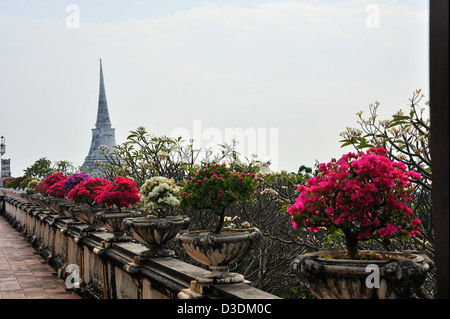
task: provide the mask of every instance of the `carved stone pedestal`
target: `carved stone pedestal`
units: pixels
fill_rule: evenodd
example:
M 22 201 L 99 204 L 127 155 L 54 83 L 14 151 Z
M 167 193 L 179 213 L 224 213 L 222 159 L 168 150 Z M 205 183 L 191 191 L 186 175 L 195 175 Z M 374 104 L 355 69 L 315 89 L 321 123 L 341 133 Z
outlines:
M 293 262 L 293 271 L 299 276 L 300 284 L 306 287 L 319 299 L 393 299 L 410 298 L 422 285 L 428 272 L 433 268 L 433 263 L 425 254 L 414 251 L 401 253 L 397 252 L 379 252 L 386 253 L 391 257 L 385 260 L 357 260 L 325 258 L 320 256 L 324 253 L 320 252 L 299 255 Z
M 187 228 L 190 223 L 190 219 L 186 216 L 169 216 L 165 218 L 159 218 L 156 216 L 147 216 L 131 218 L 126 218 L 123 220 L 123 224 L 132 237 L 146 246 L 148 250 L 141 253 L 135 257 L 135 262 L 142 264 L 145 259 L 159 257 L 171 257 L 175 256 L 175 252 L 171 249 L 167 249 L 166 245 L 173 240 L 177 233 L 182 230 Z
M 199 284 L 226 284 L 243 282 L 245 278 L 241 275 L 236 273 L 230 273 L 228 266 L 241 258 L 245 253 L 259 242 L 262 237 L 261 231 L 254 227 L 247 229 L 230 229 L 223 233 L 217 234 L 210 231 L 180 231 L 177 235 L 175 239 L 190 256 L 202 264 L 209 266 L 211 273 L 205 276 L 201 276 L 196 279 Z

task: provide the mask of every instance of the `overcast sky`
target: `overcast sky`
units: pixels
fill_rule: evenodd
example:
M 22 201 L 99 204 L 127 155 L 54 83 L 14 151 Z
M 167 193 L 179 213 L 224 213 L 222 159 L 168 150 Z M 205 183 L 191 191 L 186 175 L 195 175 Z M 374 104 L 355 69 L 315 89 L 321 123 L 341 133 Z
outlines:
M 428 100 L 428 0 L 394 0 L 372 1 L 340 0 L 327 1 L 229 0 L 207 1 L 197 0 L 159 1 L 145 0 L 118 1 L 104 0 L 69 1 L 53 0 L 0 0 L 0 136 L 6 137 L 6 153 L 2 158 L 11 158 L 12 176 L 23 176 L 23 170 L 42 156 L 54 161 L 65 160 L 81 166 L 88 153 L 97 112 L 99 81 L 99 59 L 102 58 L 107 99 L 112 125 L 116 130 L 116 143 L 124 142 L 129 132 L 141 126 L 158 136 L 181 132 L 188 132 L 203 146 L 225 139 L 226 132 L 243 130 L 256 134 L 256 145 L 240 141 L 263 159 L 272 158 L 276 170 L 296 171 L 300 165 L 314 166 L 315 161 L 324 162 L 353 149 L 339 147 L 340 133 L 348 126 L 357 127 L 357 111 L 368 111 L 368 104 L 380 101 L 380 118 L 388 118 L 400 108 L 406 109 L 413 91 L 421 87 Z

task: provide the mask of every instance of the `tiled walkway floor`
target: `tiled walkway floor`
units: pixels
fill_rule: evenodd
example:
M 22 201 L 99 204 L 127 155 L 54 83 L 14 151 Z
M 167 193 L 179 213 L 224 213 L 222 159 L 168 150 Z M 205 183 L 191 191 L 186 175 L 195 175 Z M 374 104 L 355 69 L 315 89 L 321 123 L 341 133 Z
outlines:
M 64 280 L 57 277 L 53 268 L 46 263 L 41 256 L 39 256 L 22 235 L 12 228 L 4 218 L 0 215 L 0 299 L 81 299 L 81 297 L 65 289 L 65 284 Z

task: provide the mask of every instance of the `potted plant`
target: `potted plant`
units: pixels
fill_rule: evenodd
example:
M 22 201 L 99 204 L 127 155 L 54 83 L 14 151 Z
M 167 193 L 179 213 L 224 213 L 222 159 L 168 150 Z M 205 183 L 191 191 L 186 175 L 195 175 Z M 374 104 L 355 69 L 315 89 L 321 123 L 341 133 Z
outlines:
M 295 271 L 299 276 L 301 283 L 305 285 L 319 298 L 370 298 L 409 297 L 423 282 L 427 271 L 433 266 L 427 255 L 416 252 L 403 254 L 399 252 L 376 252 L 358 251 L 358 242 L 379 238 L 387 248 L 393 238 L 403 239 L 409 237 L 419 236 L 420 220 L 415 218 L 412 210 L 408 205 L 415 191 L 410 179 L 419 179 L 420 175 L 413 171 L 407 171 L 403 162 L 393 162 L 387 156 L 387 151 L 383 148 L 371 148 L 365 152 L 344 154 L 339 160 L 333 159 L 328 163 L 319 165 L 318 174 L 308 180 L 306 184 L 298 187 L 299 195 L 295 203 L 288 208 L 287 212 L 292 215 L 293 228 L 303 228 L 316 233 L 320 228 L 325 228 L 332 232 L 345 238 L 346 251 L 317 252 L 298 256 L 293 265 Z M 367 284 L 367 267 L 374 264 L 378 267 L 382 286 L 379 290 Z M 408 268 L 407 273 L 401 273 L 402 268 Z
M 67 198 L 70 191 L 82 182 L 88 180 L 92 178 L 92 176 L 84 173 L 82 172 L 78 172 L 80 173 L 75 173 L 73 174 L 63 181 L 63 185 L 62 188 L 64 192 L 64 197 Z
M 114 235 L 109 241 L 123 241 L 131 239 L 127 236 L 123 236 L 124 229 L 123 220 L 130 217 L 136 217 L 142 215 L 138 212 L 134 211 L 122 211 L 122 209 L 127 209 L 131 206 L 140 202 L 139 191 L 136 187 L 136 182 L 133 181 L 126 177 L 116 176 L 118 177 L 114 177 L 114 182 L 107 184 L 99 190 L 98 195 L 94 198 L 95 202 L 103 205 L 107 209 L 100 212 L 96 213 L 94 217 L 98 221 L 100 225 L 104 227 Z
M 31 180 L 33 180 L 33 178 L 32 177 L 28 177 L 25 175 L 23 180 L 20 184 L 19 188 L 23 190 L 25 190 L 25 189 Z
M 27 200 L 31 203 L 35 205 L 42 206 L 44 201 L 43 200 L 43 196 L 38 192 L 36 187 L 42 182 L 36 179 L 32 179 L 34 180 L 30 181 L 25 189 L 25 192 L 27 196 L 24 198 Z
M 85 205 L 94 206 L 96 202 L 95 203 L 95 198 L 99 196 L 103 191 L 105 187 L 111 184 L 108 180 L 100 178 L 92 178 L 81 182 L 69 191 L 67 198 L 73 202 L 80 205 Z
M 50 204 L 53 209 L 61 214 L 72 217 L 70 211 L 74 206 L 70 201 L 68 197 L 69 192 L 76 186 L 81 183 L 81 182 L 92 178 L 91 176 L 81 172 L 73 174 L 66 178 L 60 180 L 48 188 L 46 192 L 48 198 L 58 198 L 60 201 L 54 201 Z
M 64 181 L 68 177 L 61 172 L 58 172 L 47 177 L 36 185 L 36 192 L 39 193 L 43 196 L 48 196 L 46 192 L 52 186 L 56 183 L 60 181 Z
M 67 198 L 77 205 L 64 210 L 64 214 L 69 217 L 72 217 L 86 223 L 91 224 L 95 224 L 95 212 L 102 209 L 96 201 L 96 198 L 101 195 L 105 188 L 111 184 L 108 180 L 100 178 L 92 178 L 81 182 L 68 192 Z
M 36 194 L 35 188 L 39 181 L 35 179 L 32 179 L 27 185 L 24 190 L 25 190 L 25 193 L 30 196 Z
M 237 229 L 223 228 L 226 211 L 234 203 L 250 200 L 257 184 L 257 179 L 254 173 L 249 174 L 227 166 L 223 164 L 216 164 L 202 169 L 191 179 L 187 180 L 180 194 L 181 204 L 191 209 L 205 209 L 218 217 L 216 227 L 212 230 L 182 231 L 177 234 L 176 240 L 191 257 L 203 264 L 208 265 L 212 273 L 207 276 L 197 278 L 197 283 L 211 284 L 240 282 L 244 279 L 242 275 L 234 273 L 230 273 L 228 265 L 238 260 L 262 237 L 261 233 L 257 228 Z
M 141 207 L 145 216 L 134 218 L 126 218 L 123 222 L 134 238 L 151 249 L 140 254 L 136 261 L 142 263 L 146 258 L 174 256 L 176 252 L 166 248 L 166 245 L 173 240 L 175 236 L 179 231 L 187 228 L 191 220 L 186 216 L 179 216 L 177 209 L 180 203 L 178 197 L 180 187 L 176 185 L 174 179 L 160 176 L 155 176 L 145 181 L 140 189 Z
M 42 181 L 37 184 L 35 188 L 36 192 L 42 195 L 44 197 L 36 200 L 39 201 L 49 209 L 60 213 L 60 207 L 58 206 L 62 197 L 61 190 L 62 182 L 68 177 L 61 172 L 59 172 L 49 176 Z
M 68 204 L 70 207 L 70 202 L 65 199 L 63 186 L 67 178 L 66 179 L 62 179 L 58 181 L 49 187 L 46 192 L 47 196 L 44 199 L 45 205 L 54 212 L 64 215 L 64 210 L 66 210 Z

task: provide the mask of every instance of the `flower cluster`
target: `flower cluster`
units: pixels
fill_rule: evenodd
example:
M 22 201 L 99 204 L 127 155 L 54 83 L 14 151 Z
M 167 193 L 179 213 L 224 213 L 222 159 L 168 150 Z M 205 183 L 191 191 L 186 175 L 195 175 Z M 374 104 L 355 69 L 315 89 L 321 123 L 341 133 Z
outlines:
M 141 202 L 146 210 L 151 210 L 158 211 L 162 211 L 166 209 L 179 206 L 180 204 L 178 197 L 180 187 L 176 185 L 174 180 L 160 176 L 156 176 L 149 179 L 141 186 L 140 190 L 140 194 Z
M 64 192 L 64 197 L 67 197 L 70 191 L 76 186 L 82 182 L 92 178 L 91 176 L 82 172 L 80 172 L 74 174 L 70 176 L 65 180 L 64 180 L 62 188 Z
M 66 198 L 78 204 L 86 204 L 91 205 L 98 204 L 102 204 L 108 208 L 116 205 L 119 209 L 126 208 L 140 202 L 139 191 L 135 182 L 126 177 L 114 177 L 113 184 L 106 179 L 96 178 L 82 172 L 73 174 L 69 177 L 60 172 L 49 176 L 44 180 L 40 182 L 34 187 L 34 191 L 46 196 Z
M 223 164 L 215 164 L 210 167 L 201 170 L 191 179 L 186 181 L 185 185 L 181 191 L 181 204 L 193 209 L 201 209 L 206 208 L 210 209 L 216 213 L 222 214 L 224 209 L 228 207 L 231 203 L 249 200 L 254 192 L 257 184 L 257 179 L 254 173 L 248 174 L 244 172 L 235 171 Z
M 61 180 L 51 185 L 46 192 L 47 195 L 51 197 L 55 197 L 64 198 L 64 192 L 63 188 L 64 182 L 66 180 Z
M 24 176 L 13 178 L 6 178 L 3 180 L 3 184 L 5 188 L 25 188 L 20 186 L 30 178 L 25 175 Z
M 104 205 L 109 208 L 115 206 L 119 208 L 119 210 L 122 208 L 127 208 L 130 206 L 140 202 L 139 191 L 136 187 L 137 183 L 133 181 L 126 177 L 114 177 L 114 182 L 104 188 L 102 193 L 95 198 L 95 201 Z
M 55 184 L 68 178 L 67 177 L 67 176 L 60 172 L 59 172 L 49 176 L 45 179 L 37 184 L 35 188 L 36 191 L 44 196 L 52 196 L 47 193 L 48 190 Z M 51 192 L 53 194 L 59 193 L 58 192 L 57 188 L 63 185 L 54 188 Z
M 412 200 L 414 189 L 410 179 L 419 179 L 421 175 L 413 171 L 407 171 L 405 163 L 392 161 L 386 156 L 387 152 L 384 148 L 371 148 L 366 152 L 344 154 L 340 160 L 333 159 L 327 164 L 319 164 L 318 175 L 309 179 L 306 184 L 298 187 L 299 194 L 295 204 L 289 207 L 287 212 L 291 214 L 294 228 L 301 227 L 316 231 L 321 227 L 328 227 L 341 228 L 349 245 L 349 237 L 353 237 L 353 241 L 364 240 L 377 237 L 390 238 L 394 235 L 403 235 L 414 236 L 419 235 L 420 220 L 414 218 L 413 212 L 407 204 Z
M 68 193 L 67 198 L 71 199 L 74 202 L 78 204 L 87 204 L 91 205 L 95 204 L 97 197 L 102 194 L 105 188 L 111 184 L 108 180 L 100 178 L 92 178 L 81 182 L 77 185 Z
M 224 220 L 224 224 L 226 227 L 233 228 L 250 228 L 250 223 L 246 221 L 242 222 L 243 223 L 238 224 L 238 220 L 241 218 L 237 216 L 234 216 L 233 218 L 225 216 Z
M 31 195 L 36 193 L 35 188 L 39 181 L 35 179 L 32 179 L 27 185 L 24 189 L 27 195 Z

